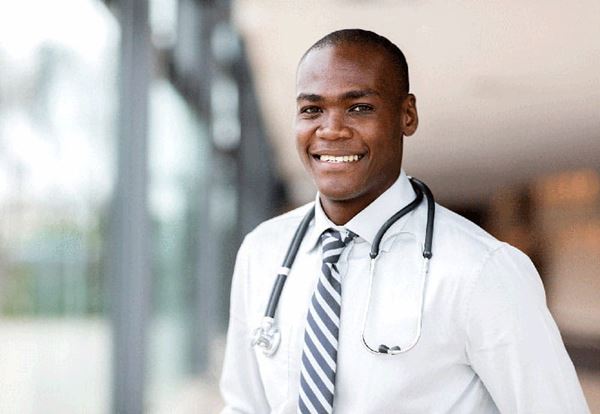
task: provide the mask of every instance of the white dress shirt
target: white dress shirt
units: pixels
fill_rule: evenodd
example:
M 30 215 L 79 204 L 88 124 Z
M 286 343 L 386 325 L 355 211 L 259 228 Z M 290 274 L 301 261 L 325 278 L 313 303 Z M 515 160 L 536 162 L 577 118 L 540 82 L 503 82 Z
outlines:
M 513 247 L 497 240 L 469 221 L 436 204 L 432 259 L 427 279 L 421 338 L 412 350 L 396 356 L 369 353 L 361 341 L 362 323 L 367 304 L 370 246 L 379 228 L 390 216 L 414 199 L 415 194 L 403 171 L 397 181 L 383 194 L 344 226 L 358 236 L 347 249 L 347 265 L 342 278 L 342 299 L 334 409 L 335 413 L 511 413 L 589 413 L 581 388 L 556 326 L 546 306 L 544 290 L 537 272 L 528 257 Z M 334 227 L 321 208 L 317 194 L 315 217 L 308 229 L 282 293 L 276 317 L 281 333 L 281 343 L 276 353 L 269 357 L 250 345 L 252 331 L 261 323 L 274 281 L 294 231 L 312 203 L 261 224 L 246 237 L 238 253 L 232 285 L 230 319 L 221 387 L 226 406 L 223 413 L 293 413 L 297 410 L 302 352 L 308 304 L 318 279 L 320 264 L 319 235 L 328 228 Z M 418 321 L 422 257 L 427 209 L 425 200 L 419 207 L 395 223 L 384 236 L 376 270 L 365 337 L 373 349 L 381 344 L 407 346 L 415 335 Z

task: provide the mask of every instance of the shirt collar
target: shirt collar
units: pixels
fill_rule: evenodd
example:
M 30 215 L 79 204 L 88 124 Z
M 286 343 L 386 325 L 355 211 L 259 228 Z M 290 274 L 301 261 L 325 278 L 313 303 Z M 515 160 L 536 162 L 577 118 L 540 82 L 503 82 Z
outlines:
M 355 233 L 362 239 L 366 241 L 371 245 L 378 231 L 388 218 L 412 201 L 413 201 L 416 195 L 405 173 L 402 169 L 400 174 L 396 181 L 382 194 L 375 200 L 343 226 L 337 226 L 329 219 L 323 210 L 320 201 L 320 194 L 317 193 L 315 204 L 315 216 L 311 227 L 305 237 L 305 249 L 308 251 L 314 249 L 318 244 L 320 236 L 324 231 L 330 228 L 339 228 L 343 227 Z M 393 226 L 398 229 L 402 229 L 406 221 L 408 215 L 402 218 Z

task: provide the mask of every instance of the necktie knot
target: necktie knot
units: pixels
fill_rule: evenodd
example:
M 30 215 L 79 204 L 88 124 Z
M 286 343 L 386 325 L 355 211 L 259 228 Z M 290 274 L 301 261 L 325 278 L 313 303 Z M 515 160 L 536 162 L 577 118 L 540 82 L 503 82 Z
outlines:
M 327 229 L 321 236 L 322 245 L 323 261 L 329 263 L 337 263 L 343 250 L 350 241 L 358 235 L 346 229 L 342 229 L 338 230 L 334 229 Z
M 323 232 L 321 239 L 324 245 L 329 241 L 333 241 L 330 239 L 334 239 L 340 242 L 345 246 L 354 238 L 358 236 L 351 231 L 343 228 L 338 230 L 330 228 Z

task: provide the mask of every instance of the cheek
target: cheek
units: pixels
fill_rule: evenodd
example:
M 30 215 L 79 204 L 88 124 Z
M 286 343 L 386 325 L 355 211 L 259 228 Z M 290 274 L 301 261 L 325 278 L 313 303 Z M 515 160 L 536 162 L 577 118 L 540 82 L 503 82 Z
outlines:
M 294 129 L 295 135 L 295 139 L 296 147 L 298 152 L 301 156 L 305 156 L 308 148 L 310 144 L 310 140 L 312 135 L 312 128 L 298 124 L 296 124 Z
M 374 141 L 371 142 L 370 148 L 372 152 L 372 161 L 371 166 L 375 175 L 384 174 L 388 171 L 395 171 L 395 169 L 401 165 L 402 155 L 402 138 L 387 138 Z

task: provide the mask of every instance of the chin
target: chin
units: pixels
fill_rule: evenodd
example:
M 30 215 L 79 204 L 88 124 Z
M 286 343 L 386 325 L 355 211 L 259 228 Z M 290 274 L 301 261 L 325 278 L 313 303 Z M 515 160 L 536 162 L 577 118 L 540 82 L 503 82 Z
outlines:
M 351 200 L 357 197 L 359 192 L 355 190 L 346 188 L 342 188 L 339 186 L 323 186 L 317 188 L 321 196 L 327 199 L 327 200 L 339 202 Z

